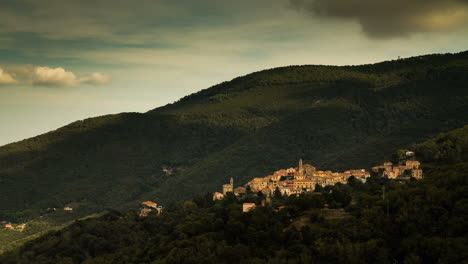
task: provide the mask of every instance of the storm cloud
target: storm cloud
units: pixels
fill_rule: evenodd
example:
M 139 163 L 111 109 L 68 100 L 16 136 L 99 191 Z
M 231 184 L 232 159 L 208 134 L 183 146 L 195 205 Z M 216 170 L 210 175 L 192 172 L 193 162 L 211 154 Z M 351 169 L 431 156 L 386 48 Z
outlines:
M 363 31 L 369 36 L 375 38 L 381 38 L 407 36 L 413 33 L 424 32 L 433 32 L 444 31 L 458 28 L 464 26 L 468 26 L 468 0 L 290 0 L 293 7 L 299 10 L 306 11 L 315 16 L 326 18 L 349 20 L 353 20 L 357 22 L 361 25 Z

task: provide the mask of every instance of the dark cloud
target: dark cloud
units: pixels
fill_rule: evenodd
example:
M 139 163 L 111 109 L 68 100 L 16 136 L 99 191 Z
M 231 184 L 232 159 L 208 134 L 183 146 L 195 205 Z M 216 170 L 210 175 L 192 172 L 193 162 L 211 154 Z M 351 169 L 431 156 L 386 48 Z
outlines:
M 0 34 L 34 33 L 43 38 L 50 39 L 70 40 L 99 38 L 114 42 L 135 43 L 147 43 L 149 39 L 153 39 L 164 35 L 165 30 L 180 29 L 192 29 L 198 27 L 229 25 L 250 19 L 261 17 L 271 9 L 272 2 L 277 4 L 286 0 L 257 0 L 253 3 L 249 0 L 228 1 L 208 0 L 178 0 L 174 1 L 166 0 L 138 0 L 134 1 L 96 0 L 45 0 L 41 1 L 33 0 L 2 0 L 0 7 Z
M 290 0 L 293 7 L 300 10 L 304 10 L 320 17 L 355 20 L 361 25 L 364 32 L 371 37 L 385 37 L 406 36 L 412 33 L 419 32 L 427 32 L 448 30 L 462 26 L 468 26 L 468 0 Z

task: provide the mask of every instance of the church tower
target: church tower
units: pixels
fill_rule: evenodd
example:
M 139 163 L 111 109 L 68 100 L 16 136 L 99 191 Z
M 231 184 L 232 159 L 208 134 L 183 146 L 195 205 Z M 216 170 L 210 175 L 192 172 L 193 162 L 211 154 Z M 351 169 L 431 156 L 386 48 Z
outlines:
M 229 192 L 234 192 L 234 188 L 233 179 L 231 176 L 230 183 L 231 184 L 226 184 L 222 185 L 223 189 L 223 194 L 225 195 Z
M 299 161 L 298 173 L 299 171 L 300 174 L 304 174 L 303 166 L 303 162 L 301 158 Z

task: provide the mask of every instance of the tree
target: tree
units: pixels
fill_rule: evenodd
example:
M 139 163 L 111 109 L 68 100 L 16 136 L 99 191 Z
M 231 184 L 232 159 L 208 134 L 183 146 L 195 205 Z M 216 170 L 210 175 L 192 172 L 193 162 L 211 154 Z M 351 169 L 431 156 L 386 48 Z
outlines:
M 316 184 L 314 190 L 314 192 L 318 192 L 322 193 L 324 190 L 322 186 L 318 184 Z
M 281 192 L 278 187 L 276 187 L 274 193 L 273 197 L 276 199 L 282 199 L 282 195 Z
M 392 156 L 392 162 L 395 164 L 400 164 L 406 160 L 406 154 L 408 150 L 402 149 L 398 149 Z

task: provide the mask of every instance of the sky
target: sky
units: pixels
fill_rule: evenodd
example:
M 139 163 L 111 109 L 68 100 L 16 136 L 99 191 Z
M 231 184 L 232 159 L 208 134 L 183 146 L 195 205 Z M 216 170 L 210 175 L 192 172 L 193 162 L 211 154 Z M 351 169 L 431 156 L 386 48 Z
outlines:
M 0 6 L 0 145 L 11 143 L 56 129 L 74 121 L 91 117 L 122 112 L 145 112 L 221 82 L 256 71 L 280 66 L 309 64 L 350 65 L 362 64 L 432 53 L 460 52 L 468 49 L 468 0 L 215 0 L 2 0 Z

